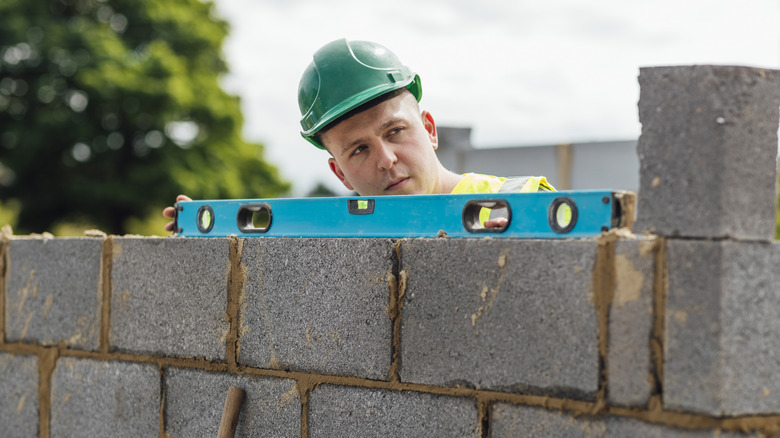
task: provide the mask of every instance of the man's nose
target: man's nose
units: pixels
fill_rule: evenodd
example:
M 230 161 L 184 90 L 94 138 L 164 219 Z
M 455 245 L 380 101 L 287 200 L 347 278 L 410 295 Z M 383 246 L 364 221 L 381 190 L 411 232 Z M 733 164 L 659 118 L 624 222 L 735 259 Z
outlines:
M 381 141 L 377 149 L 378 155 L 378 159 L 377 164 L 380 169 L 390 169 L 397 162 L 397 158 L 392 147 L 393 146 L 388 145 Z

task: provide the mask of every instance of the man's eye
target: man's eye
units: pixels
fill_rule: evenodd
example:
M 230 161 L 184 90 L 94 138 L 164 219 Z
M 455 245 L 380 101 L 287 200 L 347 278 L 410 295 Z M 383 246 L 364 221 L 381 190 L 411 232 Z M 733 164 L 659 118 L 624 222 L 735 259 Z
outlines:
M 401 132 L 402 128 L 398 127 L 399 128 L 394 128 L 389 131 L 388 133 L 389 137 L 390 135 L 394 135 L 400 132 Z
M 360 145 L 354 149 L 350 155 L 351 156 L 353 156 L 360 153 L 366 149 L 368 147 L 365 145 Z

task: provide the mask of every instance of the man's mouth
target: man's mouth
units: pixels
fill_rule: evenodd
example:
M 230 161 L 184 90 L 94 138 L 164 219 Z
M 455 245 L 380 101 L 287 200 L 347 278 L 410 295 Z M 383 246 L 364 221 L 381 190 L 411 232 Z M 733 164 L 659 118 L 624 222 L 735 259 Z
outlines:
M 405 177 L 392 182 L 391 184 L 386 187 L 385 191 L 391 191 L 389 192 L 395 191 L 400 189 L 409 181 L 409 177 Z

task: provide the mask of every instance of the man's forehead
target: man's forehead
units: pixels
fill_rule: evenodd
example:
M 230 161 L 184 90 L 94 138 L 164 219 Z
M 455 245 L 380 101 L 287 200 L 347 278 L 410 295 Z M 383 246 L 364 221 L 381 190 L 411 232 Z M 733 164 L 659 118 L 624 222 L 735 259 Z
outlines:
M 334 128 L 340 125 L 362 125 L 366 123 L 374 123 L 378 124 L 383 123 L 379 120 L 393 117 L 397 114 L 404 112 L 412 107 L 412 102 L 416 102 L 413 96 L 409 93 L 403 93 L 381 102 L 349 117 L 334 126 Z M 411 102 L 408 101 L 411 97 Z
M 335 141 L 341 144 L 332 145 L 337 148 L 348 145 L 367 132 L 379 129 L 391 122 L 412 119 L 417 115 L 417 109 L 416 100 L 411 93 L 404 93 L 380 103 L 341 121 L 320 134 L 320 138 L 325 146 Z

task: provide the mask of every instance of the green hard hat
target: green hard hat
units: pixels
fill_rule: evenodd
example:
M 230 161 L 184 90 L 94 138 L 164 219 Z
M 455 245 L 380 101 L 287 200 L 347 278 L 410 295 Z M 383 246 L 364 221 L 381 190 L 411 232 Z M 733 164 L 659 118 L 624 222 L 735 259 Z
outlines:
M 336 119 L 361 105 L 389 92 L 405 87 L 409 89 L 419 102 L 422 96 L 420 78 L 401 62 L 390 50 L 376 43 L 364 41 L 349 41 L 342 39 L 326 44 L 313 55 L 313 60 L 304 71 L 299 84 L 298 101 L 301 114 L 302 137 L 321 149 L 326 149 L 317 141 L 317 133 Z

